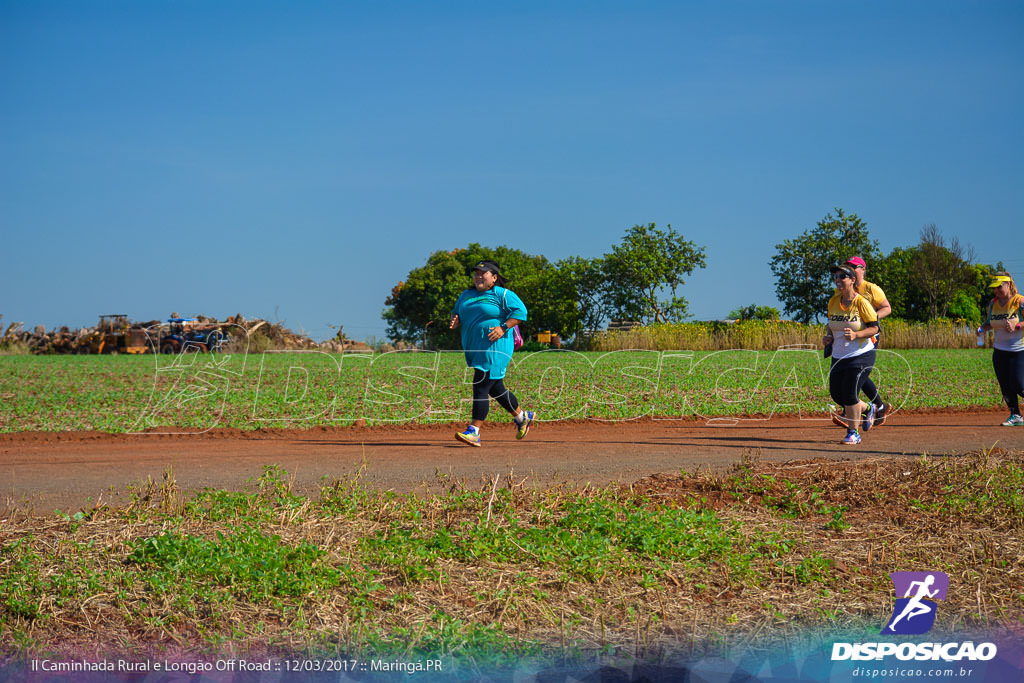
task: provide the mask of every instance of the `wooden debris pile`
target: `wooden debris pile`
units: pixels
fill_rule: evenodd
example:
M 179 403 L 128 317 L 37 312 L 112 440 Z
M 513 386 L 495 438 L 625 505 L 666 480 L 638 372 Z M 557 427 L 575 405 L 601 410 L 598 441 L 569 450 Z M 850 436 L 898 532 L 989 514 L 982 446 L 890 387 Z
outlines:
M 200 329 L 221 328 L 233 339 L 226 350 L 240 351 L 246 349 L 246 342 L 235 325 L 245 330 L 248 337 L 248 347 L 250 351 L 276 350 L 318 350 L 330 353 L 357 352 L 371 352 L 372 348 L 365 344 L 347 339 L 339 327 L 334 338 L 321 342 L 316 342 L 307 335 L 294 332 L 280 323 L 273 323 L 263 319 L 247 319 L 239 313 L 220 321 L 212 317 L 201 315 L 196 316 L 195 327 Z M 8 325 L 0 336 L 0 350 L 37 354 L 79 354 L 95 352 L 96 345 L 93 341 L 97 335 L 109 331 L 98 326 L 74 329 L 64 326 L 47 331 L 43 325 L 38 325 L 31 331 L 23 329 L 23 322 L 15 322 Z M 161 327 L 164 321 L 152 320 L 144 322 L 131 322 L 128 327 L 133 330 L 147 330 L 156 344 L 167 326 Z M 172 318 L 181 317 L 174 312 Z
M 85 328 L 73 330 L 65 326 L 47 332 L 44 326 L 38 324 L 32 331 L 24 330 L 22 322 L 13 322 L 8 325 L 0 337 L 0 349 L 38 354 L 55 353 L 75 353 L 81 341 L 88 332 Z
M 333 338 L 320 342 L 315 341 L 304 333 L 297 333 L 279 323 L 273 323 L 263 319 L 248 320 L 239 313 L 234 316 L 230 316 L 222 322 L 240 326 L 248 332 L 250 351 L 275 350 L 317 350 L 329 353 L 354 353 L 373 352 L 372 348 L 366 344 L 348 339 L 344 334 L 341 325 Z M 201 321 L 214 321 L 199 315 L 197 319 Z
M 351 340 L 346 337 L 343 332 L 343 326 L 339 325 L 335 336 L 331 339 L 320 342 L 318 346 L 319 350 L 329 353 L 373 353 L 373 348 L 364 343 Z

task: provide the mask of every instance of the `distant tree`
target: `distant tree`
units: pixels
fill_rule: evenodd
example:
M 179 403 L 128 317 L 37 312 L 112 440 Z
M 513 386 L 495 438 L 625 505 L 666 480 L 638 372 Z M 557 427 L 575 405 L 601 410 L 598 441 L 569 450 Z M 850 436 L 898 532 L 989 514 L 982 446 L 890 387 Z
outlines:
M 564 272 L 555 264 L 541 269 L 528 279 L 510 282 L 509 286 L 524 299 L 528 309 L 530 318 L 527 324 L 522 325 L 522 331 L 526 338 L 540 330 L 548 330 L 559 334 L 566 339 L 573 334 L 578 327 L 579 313 L 576 297 L 577 291 L 571 281 L 567 279 Z
M 972 320 L 974 306 L 983 311 L 990 296 L 987 286 L 991 274 L 1001 267 L 1001 263 L 996 266 L 966 263 L 964 250 L 957 245 L 961 257 L 956 257 L 948 248 L 936 244 L 942 239 L 929 231 L 931 246 L 925 249 L 921 244 L 905 248 L 897 247 L 879 261 L 869 264 L 868 279 L 882 286 L 892 307 L 893 317 L 916 321 L 923 321 L 946 316 Z M 955 292 L 945 288 L 949 280 L 938 277 L 935 270 L 928 278 L 921 271 L 929 262 L 947 266 L 956 262 L 957 258 L 961 261 Z M 946 296 L 945 311 L 937 300 L 937 296 Z
M 406 278 L 393 287 L 385 302 L 386 308 L 382 315 L 386 325 L 386 333 L 392 340 L 419 341 L 429 346 L 444 348 L 457 348 L 451 343 L 459 341 L 457 335 L 447 330 L 447 325 L 443 321 L 460 292 L 468 286 L 465 268 L 456 250 L 451 252 L 439 251 L 431 254 L 424 266 L 412 270 Z
M 604 258 L 585 258 L 574 256 L 559 261 L 556 265 L 557 272 L 562 288 L 563 296 L 568 295 L 569 300 L 575 302 L 576 307 L 575 316 L 566 316 L 567 320 L 572 319 L 575 324 L 571 328 L 564 328 L 564 334 L 573 336 L 575 345 L 579 345 L 581 332 L 601 328 L 610 315 L 612 309 L 609 299 L 609 294 L 605 274 Z
M 779 320 L 782 316 L 777 308 L 766 306 L 759 306 L 755 304 L 734 309 L 727 314 L 727 319 L 734 320 Z
M 836 217 L 829 213 L 813 228 L 792 239 L 776 245 L 776 253 L 769 262 L 776 279 L 776 293 L 785 310 L 797 320 L 805 323 L 820 319 L 834 290 L 830 266 L 842 263 L 851 256 L 859 255 L 871 262 L 880 254 L 877 242 L 870 239 L 866 224 L 855 213 L 847 216 L 841 208 L 836 208 Z
M 951 318 L 964 320 L 973 327 L 981 324 L 982 312 L 978 302 L 965 290 L 961 290 L 956 293 L 950 302 L 948 308 L 948 314 Z
M 643 322 L 677 322 L 689 317 L 687 300 L 676 293 L 694 269 L 706 267 L 705 248 L 686 240 L 668 224 L 666 231 L 657 229 L 654 222 L 645 226 L 635 225 L 627 231 L 620 244 L 604 257 L 603 270 L 606 280 L 608 302 L 613 315 Z M 670 298 L 662 299 L 663 293 L 668 293 Z
M 924 320 L 926 304 L 921 294 L 912 284 L 910 275 L 913 262 L 916 256 L 916 247 L 903 248 L 898 246 L 885 256 L 875 261 L 869 261 L 866 279 L 879 285 L 883 290 L 892 308 L 891 317 L 908 320 Z
M 981 311 L 983 316 L 987 315 L 988 306 L 994 297 L 993 290 L 987 286 L 994 275 L 1000 274 L 1007 275 L 1009 274 L 1001 259 L 994 265 L 979 265 L 976 267 L 978 272 L 978 278 L 977 289 L 980 293 L 978 300 Z
M 965 249 L 954 236 L 948 248 L 943 236 L 934 223 L 923 226 L 921 233 L 921 240 L 911 264 L 910 281 L 923 295 L 926 302 L 928 318 L 946 317 L 950 303 L 960 290 L 970 287 L 976 281 L 976 273 L 972 267 L 975 256 L 973 248 L 969 246 Z

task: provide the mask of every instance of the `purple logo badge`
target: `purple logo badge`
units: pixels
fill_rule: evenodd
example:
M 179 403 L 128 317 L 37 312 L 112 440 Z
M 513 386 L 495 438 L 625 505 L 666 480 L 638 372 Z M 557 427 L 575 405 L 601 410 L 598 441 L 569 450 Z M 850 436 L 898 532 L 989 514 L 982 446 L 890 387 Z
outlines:
M 936 601 L 945 600 L 950 580 L 944 572 L 935 572 L 897 572 L 889 573 L 895 587 L 896 599 L 892 617 L 882 632 L 906 635 L 914 635 L 926 633 L 934 624 L 937 607 Z

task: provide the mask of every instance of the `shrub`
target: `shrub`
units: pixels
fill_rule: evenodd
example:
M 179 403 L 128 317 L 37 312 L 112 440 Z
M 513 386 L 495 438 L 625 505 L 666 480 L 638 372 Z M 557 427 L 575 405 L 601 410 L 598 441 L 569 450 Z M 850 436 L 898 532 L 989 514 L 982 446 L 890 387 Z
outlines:
M 710 351 L 736 349 L 761 350 L 775 350 L 784 346 L 804 345 L 821 349 L 824 324 L 805 325 L 798 322 L 771 320 L 740 320 L 735 322 L 718 321 L 652 325 L 626 330 L 606 331 L 593 336 L 590 347 L 595 351 L 609 351 L 629 349 Z M 910 322 L 887 317 L 881 324 L 881 347 L 890 349 L 971 348 L 977 345 L 973 330 L 976 325 L 968 319 L 937 319 L 926 323 Z

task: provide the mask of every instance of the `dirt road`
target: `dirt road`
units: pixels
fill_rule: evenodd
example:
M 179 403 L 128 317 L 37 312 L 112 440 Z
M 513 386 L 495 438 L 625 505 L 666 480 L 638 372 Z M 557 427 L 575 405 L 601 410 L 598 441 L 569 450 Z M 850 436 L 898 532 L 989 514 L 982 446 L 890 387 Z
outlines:
M 278 464 L 294 476 L 298 491 L 315 492 L 324 479 L 351 476 L 364 466 L 363 481 L 374 487 L 406 492 L 425 486 L 439 491 L 438 471 L 476 486 L 483 478 L 514 471 L 517 480 L 528 476 L 527 485 L 544 486 L 566 481 L 602 485 L 614 482 L 629 483 L 654 473 L 702 468 L 721 471 L 748 454 L 776 462 L 817 457 L 844 459 L 960 454 L 998 444 L 1002 448 L 1024 449 L 1024 428 L 1000 427 L 1005 411 L 896 414 L 883 426 L 867 433 L 859 447 L 839 444 L 843 431 L 824 419 L 802 420 L 791 417 L 714 424 L 690 421 L 539 423 L 524 441 L 516 441 L 510 424 L 492 424 L 483 431 L 484 446 L 476 449 L 454 440 L 455 425 L 442 425 L 248 432 L 225 430 L 199 435 L 117 435 L 78 432 L 0 434 L 0 511 L 15 506 L 42 514 L 76 510 L 99 501 L 112 503 L 126 501 L 126 486 L 151 477 L 158 481 L 170 467 L 180 488 L 191 490 L 207 487 L 241 489 L 267 465 Z

